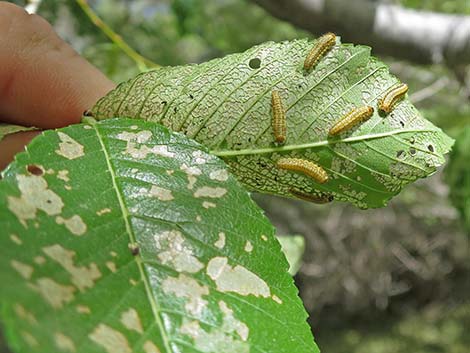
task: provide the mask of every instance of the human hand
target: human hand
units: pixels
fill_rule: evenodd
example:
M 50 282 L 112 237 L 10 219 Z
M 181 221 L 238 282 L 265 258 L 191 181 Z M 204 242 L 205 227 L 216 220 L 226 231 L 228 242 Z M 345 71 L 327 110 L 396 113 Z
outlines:
M 0 122 L 47 129 L 62 127 L 79 122 L 84 111 L 92 107 L 95 102 L 113 88 L 114 84 L 97 69 L 76 53 L 70 46 L 57 36 L 50 24 L 40 16 L 30 15 L 20 7 L 0 0 Z M 16 153 L 22 151 L 24 147 L 38 132 L 28 131 L 6 136 L 0 143 L 0 171 L 11 161 Z

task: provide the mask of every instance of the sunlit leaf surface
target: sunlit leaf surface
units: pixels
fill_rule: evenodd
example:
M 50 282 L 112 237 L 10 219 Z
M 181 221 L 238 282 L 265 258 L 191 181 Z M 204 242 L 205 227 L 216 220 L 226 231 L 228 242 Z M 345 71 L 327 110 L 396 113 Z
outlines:
M 151 353 L 185 353 L 194 352 L 233 353 L 264 352 L 268 353 L 318 352 L 306 320 L 306 314 L 291 278 L 287 272 L 288 264 L 273 233 L 273 228 L 245 191 L 228 172 L 223 162 L 180 134 L 172 133 L 160 125 L 140 120 L 116 119 L 89 125 L 76 125 L 56 131 L 48 131 L 37 137 L 4 173 L 0 186 L 0 271 L 2 319 L 8 341 L 16 352 Z

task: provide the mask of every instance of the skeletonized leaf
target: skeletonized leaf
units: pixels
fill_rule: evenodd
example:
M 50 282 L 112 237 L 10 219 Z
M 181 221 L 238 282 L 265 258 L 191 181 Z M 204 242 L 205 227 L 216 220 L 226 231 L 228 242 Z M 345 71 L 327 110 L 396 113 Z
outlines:
M 191 352 L 236 353 L 274 352 L 279 353 L 304 352 L 319 353 L 306 321 L 306 314 L 291 278 L 287 272 L 288 265 L 273 234 L 273 228 L 244 190 L 228 172 L 224 163 L 206 152 L 196 143 L 157 124 L 143 121 L 120 119 L 88 125 L 77 125 L 56 131 L 47 131 L 30 143 L 27 153 L 21 153 L 3 174 L 4 178 L 0 183 L 0 298 L 3 308 L 2 318 L 9 343 L 17 352 L 142 353 L 187 353 Z
M 277 43 L 270 42 L 254 47 L 243 53 L 231 55 L 202 64 L 165 68 L 144 73 L 122 84 L 98 102 L 91 111 L 96 119 L 124 116 L 158 122 L 205 145 L 215 154 L 223 158 L 240 181 L 252 190 L 291 197 L 302 193 L 325 201 L 332 196 L 337 200 L 348 201 L 362 208 L 382 206 L 405 186 L 419 178 L 432 174 L 444 161 L 443 155 L 449 151 L 453 141 L 439 129 L 423 118 L 407 98 L 401 101 L 391 113 L 385 116 L 379 114 L 377 107 L 379 99 L 398 82 L 383 63 L 370 56 L 370 48 L 339 43 L 307 74 L 303 68 L 304 59 L 314 43 L 303 39 L 289 42 Z M 308 176 L 280 169 L 276 165 L 278 159 L 286 157 L 306 159 L 322 166 L 330 176 L 328 182 L 320 184 Z M 375 112 L 369 120 L 336 137 L 327 136 L 331 127 L 353 108 L 366 105 L 374 106 Z M 271 98 L 273 89 L 279 92 L 286 113 L 287 131 L 285 146 L 277 146 L 273 137 Z

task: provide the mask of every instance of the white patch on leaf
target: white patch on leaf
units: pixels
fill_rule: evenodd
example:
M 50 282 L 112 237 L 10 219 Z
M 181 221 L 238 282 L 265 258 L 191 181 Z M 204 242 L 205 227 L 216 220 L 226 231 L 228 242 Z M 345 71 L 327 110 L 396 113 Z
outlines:
M 79 215 L 74 215 L 70 218 L 68 219 L 62 218 L 64 217 L 58 216 L 56 218 L 56 223 L 60 225 L 64 224 L 67 229 L 73 234 L 79 236 L 85 234 L 87 230 L 87 226 Z
M 109 262 L 106 262 L 106 267 L 113 273 L 115 273 L 117 269 L 115 263 L 111 261 L 107 261 Z
M 15 260 L 11 260 L 10 264 L 22 277 L 26 279 L 30 279 L 34 271 L 34 268 L 31 266 Z
M 244 342 L 248 339 L 249 334 L 249 330 L 248 326 L 244 323 L 238 320 L 234 317 L 233 312 L 224 301 L 219 301 L 218 304 L 220 309 L 224 315 L 222 329 L 227 332 L 236 332 Z
M 106 325 L 101 323 L 94 330 L 90 335 L 89 333 L 89 338 L 98 345 L 104 348 L 107 353 L 132 353 L 129 343 L 126 337 L 120 332 Z
M 200 188 L 199 188 L 195 191 L 194 196 L 197 198 L 205 197 L 212 198 L 220 198 L 226 194 L 227 193 L 227 189 L 219 187 L 212 187 L 204 186 Z
M 70 178 L 68 176 L 69 171 L 67 170 L 62 170 L 58 171 L 58 173 L 57 178 L 63 180 L 65 182 L 71 181 L 70 180 Z
M 202 171 L 197 167 L 192 166 L 192 167 L 187 166 L 186 164 L 182 164 L 180 168 L 181 170 L 187 174 L 188 182 L 187 189 L 192 190 L 197 180 L 197 176 L 201 175 Z
M 218 239 L 214 244 L 214 246 L 220 249 L 224 248 L 225 244 L 225 239 L 226 241 L 225 234 L 226 233 L 220 232 L 218 235 Z
M 227 257 L 214 257 L 208 263 L 206 271 L 210 278 L 215 281 L 218 291 L 223 292 L 233 292 L 244 296 L 251 295 L 265 297 L 270 297 L 270 290 L 266 282 L 258 276 L 241 265 L 236 265 L 235 267 L 229 266 Z
M 206 201 L 203 201 L 202 204 L 203 207 L 207 209 L 212 208 L 216 208 L 217 205 L 215 203 Z
M 193 255 L 193 249 L 185 243 L 186 243 L 182 233 L 176 230 L 170 230 L 172 231 L 167 231 L 154 235 L 155 242 L 159 260 L 164 264 L 170 266 L 179 272 L 197 273 L 205 266 Z
M 36 284 L 28 284 L 29 287 L 41 295 L 45 301 L 49 303 L 53 308 L 58 309 L 62 308 L 63 304 L 72 301 L 74 298 L 74 293 L 76 289 L 72 286 L 62 285 L 49 278 L 41 278 L 36 281 Z
M 59 144 L 59 149 L 55 151 L 58 155 L 60 155 L 70 160 L 72 160 L 84 156 L 84 146 L 79 143 L 73 139 L 68 135 L 64 133 L 59 131 L 57 133 L 61 141 Z
M 249 253 L 253 250 L 253 246 L 251 242 L 250 241 L 246 241 L 246 243 L 244 249 L 245 251 Z
M 91 313 L 91 309 L 87 306 L 83 305 L 77 305 L 76 307 L 76 311 L 81 314 L 89 314 Z
M 18 245 L 22 245 L 22 240 L 15 234 L 11 234 L 10 237 L 11 241 Z
M 143 346 L 144 352 L 147 353 L 161 353 L 161 352 L 158 348 L 154 343 L 150 341 L 146 341 Z
M 102 216 L 103 214 L 110 213 L 111 211 L 111 209 L 109 208 L 104 208 L 100 210 L 95 213 L 99 216 Z
M 25 331 L 21 331 L 21 335 L 25 342 L 31 347 L 37 347 L 39 344 L 37 340 L 34 336 L 31 335 L 31 333 Z
M 46 259 L 42 256 L 37 256 L 35 257 L 34 257 L 33 261 L 37 264 L 39 265 L 43 265 L 46 261 Z
M 37 320 L 33 314 L 25 309 L 22 305 L 18 304 L 15 304 L 14 306 L 14 310 L 17 316 L 22 319 L 26 321 L 30 324 L 35 325 L 38 323 Z
M 152 136 L 152 132 L 145 130 L 136 133 L 128 132 L 123 132 L 117 135 L 117 139 L 118 138 L 127 142 L 126 150 L 122 153 L 128 154 L 132 157 L 136 159 L 142 159 L 146 158 L 148 154 L 152 154 L 156 156 L 160 156 L 165 157 L 172 158 L 176 155 L 174 153 L 168 151 L 168 146 L 164 145 L 157 145 L 150 148 L 145 145 L 137 147 L 137 143 L 138 144 L 146 143 Z
M 197 281 L 181 273 L 178 278 L 172 277 L 168 277 L 163 281 L 162 286 L 163 292 L 167 294 L 173 294 L 177 297 L 187 299 L 185 306 L 185 308 L 189 314 L 196 316 L 200 316 L 203 310 L 207 305 L 208 302 L 201 297 L 209 294 L 209 288 L 204 285 L 199 285 Z
M 54 340 L 56 345 L 59 350 L 64 351 L 71 352 L 75 352 L 76 350 L 75 345 L 71 338 L 60 332 L 56 332 L 54 335 Z
M 62 199 L 54 192 L 48 188 L 48 185 L 44 177 L 32 175 L 31 176 L 17 175 L 16 178 L 18 183 L 18 187 L 21 193 L 20 197 L 8 196 L 8 207 L 16 216 L 23 225 L 27 228 L 26 220 L 33 219 L 36 217 L 37 210 L 41 210 L 50 216 L 60 214 L 64 205 Z
M 225 169 L 221 169 L 217 170 L 210 172 L 209 177 L 212 180 L 223 182 L 227 181 L 229 176 L 228 171 Z
M 151 189 L 148 192 L 151 197 L 156 197 L 158 200 L 163 201 L 170 201 L 174 199 L 173 194 L 172 196 L 172 191 L 155 185 L 152 185 Z
M 180 332 L 192 338 L 194 342 L 194 346 L 198 351 L 205 352 L 220 352 L 243 353 L 250 353 L 250 347 L 248 343 L 237 339 L 231 334 L 225 332 L 219 328 L 212 329 L 210 332 L 206 332 L 200 325 L 198 321 L 189 321 L 185 320 L 180 328 Z
M 273 294 L 272 298 L 276 303 L 280 304 L 284 303 L 283 302 L 278 296 L 274 295 Z
M 82 293 L 87 288 L 92 288 L 95 280 L 101 277 L 101 273 L 95 263 L 91 263 L 89 267 L 83 266 L 75 266 L 74 262 L 75 252 L 65 249 L 59 243 L 51 246 L 45 247 L 42 249 L 45 254 L 58 263 L 71 275 L 71 281 Z
M 132 330 L 137 332 L 141 334 L 143 333 L 143 329 L 140 318 L 136 310 L 132 308 L 130 308 L 130 309 L 122 313 L 121 316 L 120 320 L 123 325 L 129 330 Z
M 197 164 L 201 165 L 206 163 L 207 162 L 206 158 L 203 157 L 203 155 L 202 151 L 197 150 L 192 153 L 192 155 L 194 159 L 194 163 Z

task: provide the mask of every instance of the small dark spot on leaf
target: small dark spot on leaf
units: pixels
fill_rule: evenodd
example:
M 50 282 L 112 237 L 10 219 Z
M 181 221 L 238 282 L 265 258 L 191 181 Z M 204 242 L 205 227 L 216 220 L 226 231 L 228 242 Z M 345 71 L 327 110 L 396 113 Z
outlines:
M 167 103 L 167 101 L 162 101 L 161 103 L 162 105 L 166 105 Z
M 50 204 L 53 202 L 49 199 L 45 201 L 47 202 L 46 203 Z
M 31 164 L 27 166 L 27 171 L 31 174 L 38 176 L 42 176 L 44 174 L 44 170 L 40 167 L 34 164 Z
M 301 89 L 302 87 L 301 83 L 300 85 L 299 83 L 298 88 Z
M 135 256 L 139 255 L 140 251 L 140 250 L 139 246 L 135 243 L 130 243 L 129 245 L 128 243 L 129 250 L 130 250 L 132 255 Z
M 410 148 L 409 152 L 411 156 L 412 154 L 412 156 L 416 155 L 416 151 L 417 152 L 415 148 Z
M 194 96 L 191 94 L 189 94 L 190 99 L 194 99 Z
M 431 144 L 427 146 L 427 147 L 430 152 L 434 152 L 434 148 Z
M 260 68 L 261 62 L 262 61 L 258 58 L 254 58 L 249 61 L 249 67 L 253 69 L 257 69 Z
M 400 124 L 403 128 L 405 125 L 405 123 L 404 122 L 400 120 Z
M 405 156 L 405 151 L 401 150 L 397 151 L 396 157 L 400 159 L 404 158 Z
M 174 107 L 174 113 L 177 113 L 177 107 Z

